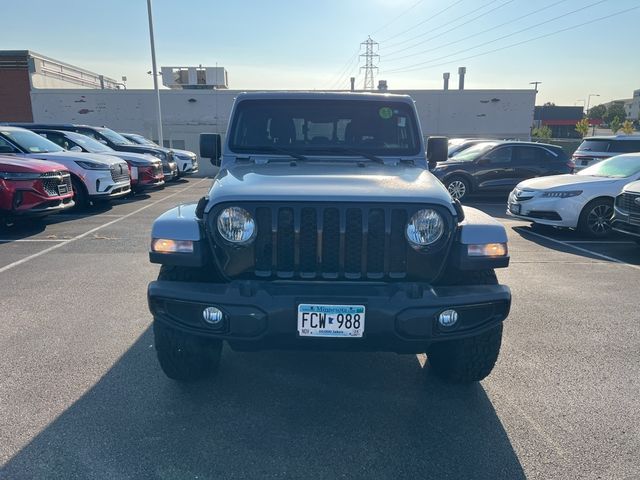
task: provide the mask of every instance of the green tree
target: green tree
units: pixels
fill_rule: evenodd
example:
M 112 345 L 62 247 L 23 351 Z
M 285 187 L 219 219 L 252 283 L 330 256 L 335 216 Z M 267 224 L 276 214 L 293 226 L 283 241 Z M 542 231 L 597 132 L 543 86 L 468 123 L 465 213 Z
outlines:
M 621 129 L 624 133 L 629 135 L 633 133 L 634 131 L 634 127 L 633 122 L 629 120 L 624 120 L 626 121 L 622 124 Z
M 626 117 L 626 112 L 622 103 L 614 103 L 608 107 L 605 115 L 604 119 L 606 123 L 611 124 L 614 118 L 618 117 L 618 119 L 621 123 Z
M 544 125 L 533 129 L 532 133 L 532 137 L 539 140 L 546 141 L 550 140 L 552 137 L 552 132 L 550 127 L 546 125 Z
M 575 129 L 581 136 L 581 137 L 585 137 L 588 133 L 589 129 L 589 124 L 588 120 L 585 116 L 577 123 Z
M 601 105 L 597 105 L 591 108 L 588 113 L 588 118 L 591 119 L 602 119 L 606 116 L 607 110 L 606 106 L 602 104 Z
M 609 123 L 609 126 L 611 130 L 614 135 L 620 130 L 622 126 L 622 122 L 619 117 L 615 116 Z

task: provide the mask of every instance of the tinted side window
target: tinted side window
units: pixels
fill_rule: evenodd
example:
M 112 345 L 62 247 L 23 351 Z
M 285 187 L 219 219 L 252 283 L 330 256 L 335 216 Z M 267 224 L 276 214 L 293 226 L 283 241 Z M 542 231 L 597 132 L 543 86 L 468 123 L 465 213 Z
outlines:
M 535 147 L 515 147 L 516 157 L 517 162 L 523 164 L 537 164 L 547 160 L 544 154 L 545 150 Z
M 96 132 L 92 130 L 78 129 L 76 132 L 97 140 L 101 140 L 101 138 Z
M 620 153 L 629 153 L 640 152 L 640 140 L 619 140 L 617 141 L 613 141 L 610 150 L 611 152 Z
M 0 152 L 3 153 L 17 153 L 17 150 L 7 141 L 4 138 L 0 137 Z
M 609 140 L 584 140 L 578 148 L 578 151 L 605 152 L 609 151 Z
M 488 159 L 490 164 L 503 164 L 510 163 L 512 158 L 512 147 L 499 147 L 486 154 L 483 158 Z
M 62 135 L 48 132 L 46 133 L 43 132 L 38 134 L 58 145 L 63 148 L 68 149 L 70 149 L 66 141 L 65 143 L 65 139 Z

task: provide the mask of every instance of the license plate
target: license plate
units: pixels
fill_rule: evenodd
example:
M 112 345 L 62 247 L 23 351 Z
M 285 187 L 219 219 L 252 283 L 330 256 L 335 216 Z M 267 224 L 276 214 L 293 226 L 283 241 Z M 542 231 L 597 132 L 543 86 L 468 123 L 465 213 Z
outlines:
M 517 204 L 509 204 L 509 211 L 514 214 L 519 215 L 521 210 L 521 205 Z
M 299 336 L 318 337 L 332 337 L 359 338 L 363 336 L 365 324 L 365 307 L 362 305 L 336 305 L 314 304 L 300 304 L 298 307 L 298 316 L 297 325 Z
M 68 186 L 65 184 L 61 184 L 63 185 L 58 185 L 57 188 L 60 195 L 62 195 L 68 193 Z

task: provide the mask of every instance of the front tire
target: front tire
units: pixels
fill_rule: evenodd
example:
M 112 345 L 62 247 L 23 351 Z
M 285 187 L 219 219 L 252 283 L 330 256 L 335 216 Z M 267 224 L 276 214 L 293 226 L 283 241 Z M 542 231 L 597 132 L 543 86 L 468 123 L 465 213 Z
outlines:
M 75 204 L 74 208 L 78 210 L 83 210 L 87 208 L 89 204 L 89 200 L 87 191 L 83 183 L 78 179 L 72 176 L 71 181 L 72 181 L 73 199 Z
M 498 358 L 501 345 L 502 333 L 503 328 L 501 324 L 476 336 L 457 340 L 433 343 L 427 353 L 429 364 L 433 373 L 446 382 L 464 384 L 477 382 L 487 377 L 493 369 Z M 482 271 L 454 271 L 438 284 L 443 285 L 497 285 L 498 281 L 493 269 Z
M 614 212 L 613 207 L 613 199 L 601 198 L 589 202 L 583 209 L 580 215 L 578 225 L 578 230 L 582 233 L 594 238 L 602 238 L 608 236 L 611 231 L 611 221 Z
M 452 198 L 461 201 L 467 197 L 470 192 L 470 185 L 468 181 L 464 178 L 459 176 L 455 176 L 445 181 L 445 186 L 449 192 Z
M 154 319 L 153 327 L 155 340 L 155 346 L 158 360 L 163 371 L 167 377 L 180 382 L 192 382 L 212 377 L 218 370 L 221 358 L 223 341 L 205 338 L 180 331 L 164 323 L 158 319 Z M 158 276 L 158 280 L 190 282 L 200 282 L 205 280 L 203 273 L 200 269 L 163 265 Z

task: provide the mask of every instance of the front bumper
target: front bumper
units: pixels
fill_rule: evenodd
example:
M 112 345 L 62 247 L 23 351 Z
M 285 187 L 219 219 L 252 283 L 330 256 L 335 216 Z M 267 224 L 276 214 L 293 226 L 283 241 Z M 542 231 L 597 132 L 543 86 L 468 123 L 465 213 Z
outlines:
M 179 173 L 176 162 L 169 162 L 163 161 L 162 165 L 164 178 L 165 181 L 170 181 L 179 178 Z
M 614 216 L 612 220 L 612 228 L 614 231 L 640 239 L 640 215 L 634 215 L 623 212 L 616 207 L 614 210 Z
M 509 216 L 540 224 L 568 228 L 577 228 L 580 213 L 584 205 L 581 194 L 575 197 L 563 198 L 545 198 L 538 196 L 542 193 L 537 191 L 534 197 L 523 201 L 516 198 L 512 193 L 509 197 L 506 212 Z
M 109 170 L 84 170 L 81 178 L 87 189 L 88 194 L 91 199 L 102 199 L 119 198 L 130 193 L 130 179 L 119 181 L 114 181 Z
M 423 353 L 431 343 L 473 336 L 498 325 L 506 319 L 510 309 L 511 295 L 508 287 L 500 285 L 431 288 L 428 284 L 414 283 L 319 282 L 280 282 L 236 281 L 226 284 L 218 284 L 154 281 L 148 287 L 149 308 L 156 319 L 188 333 L 226 340 L 232 348 L 242 350 L 285 349 L 355 350 L 388 351 L 403 353 Z M 299 337 L 297 331 L 297 307 L 300 303 L 354 305 L 364 305 L 366 309 L 366 320 L 363 338 L 317 338 Z M 215 306 L 224 312 L 225 318 L 219 328 L 213 328 L 202 320 L 202 309 L 209 306 Z M 452 327 L 442 328 L 437 322 L 438 313 L 451 308 L 459 312 L 459 321 Z
M 199 167 L 198 163 L 197 158 L 178 157 L 174 157 L 178 167 L 179 175 L 184 176 L 193 175 L 199 171 Z

